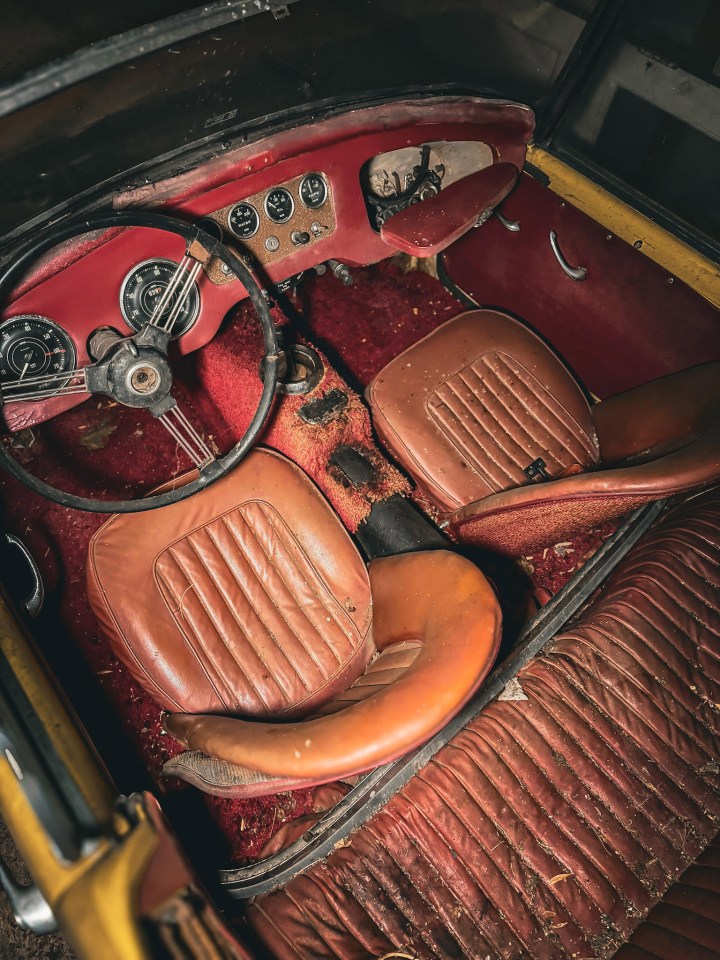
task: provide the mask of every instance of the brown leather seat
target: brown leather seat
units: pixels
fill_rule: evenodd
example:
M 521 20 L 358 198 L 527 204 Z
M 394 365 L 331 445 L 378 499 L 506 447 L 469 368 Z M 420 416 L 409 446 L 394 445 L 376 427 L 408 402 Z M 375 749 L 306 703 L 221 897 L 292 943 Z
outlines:
M 238 796 L 257 795 L 288 787 L 325 782 L 372 768 L 417 746 L 439 729 L 472 695 L 492 664 L 499 640 L 500 612 L 492 589 L 475 565 L 447 551 L 411 554 L 373 561 L 368 570 L 346 531 L 319 491 L 299 468 L 275 453 L 256 450 L 229 476 L 188 501 L 148 513 L 113 516 L 91 540 L 87 565 L 89 598 L 104 635 L 141 685 L 170 712 L 167 729 L 192 749 L 167 765 L 166 772 L 187 779 L 211 793 Z
M 440 520 L 464 540 L 513 555 L 529 552 L 650 501 L 710 484 L 720 479 L 720 363 L 706 363 L 620 394 L 591 407 L 573 376 L 542 340 L 521 323 L 497 311 L 477 309 L 450 320 L 388 364 L 367 388 L 376 430 L 440 515 Z M 546 476 L 534 481 L 527 474 L 542 459 Z

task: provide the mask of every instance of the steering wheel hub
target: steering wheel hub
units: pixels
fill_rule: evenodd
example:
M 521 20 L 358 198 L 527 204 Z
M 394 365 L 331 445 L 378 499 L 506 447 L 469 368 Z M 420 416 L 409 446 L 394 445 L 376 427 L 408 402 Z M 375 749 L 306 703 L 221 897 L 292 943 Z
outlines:
M 114 399 L 126 406 L 150 409 L 168 396 L 172 387 L 173 379 L 170 364 L 165 356 L 153 348 L 139 346 L 132 340 L 125 340 L 107 362 L 107 393 Z

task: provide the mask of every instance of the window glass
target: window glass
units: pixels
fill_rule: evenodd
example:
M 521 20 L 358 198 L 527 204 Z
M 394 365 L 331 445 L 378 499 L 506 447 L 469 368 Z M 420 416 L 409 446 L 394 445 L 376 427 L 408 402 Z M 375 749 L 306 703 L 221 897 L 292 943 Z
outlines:
M 720 3 L 714 0 L 631 0 L 614 36 L 583 89 L 565 116 L 555 143 L 601 168 L 663 209 L 683 228 L 704 233 L 709 239 L 720 240 Z

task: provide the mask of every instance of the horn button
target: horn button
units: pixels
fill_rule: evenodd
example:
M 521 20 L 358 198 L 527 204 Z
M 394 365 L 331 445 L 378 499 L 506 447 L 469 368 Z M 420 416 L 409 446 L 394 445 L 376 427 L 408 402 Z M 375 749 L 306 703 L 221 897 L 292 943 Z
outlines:
M 132 341 L 125 341 L 112 357 L 108 364 L 107 371 L 108 393 L 119 402 L 130 407 L 152 408 L 167 397 L 170 392 L 173 380 L 170 365 L 166 357 L 152 347 L 140 346 Z

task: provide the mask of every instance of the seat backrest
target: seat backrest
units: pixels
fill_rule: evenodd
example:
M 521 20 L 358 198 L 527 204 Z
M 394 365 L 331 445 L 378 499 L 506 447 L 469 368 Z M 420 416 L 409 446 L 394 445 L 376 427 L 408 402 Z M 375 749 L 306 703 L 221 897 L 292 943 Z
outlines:
M 625 465 L 518 488 L 463 507 L 451 514 L 450 525 L 461 539 L 510 555 L 526 554 L 543 545 L 556 542 L 654 500 L 720 483 L 720 364 L 713 363 L 693 368 L 648 384 L 598 405 L 596 417 L 602 458 L 611 462 L 621 460 Z
M 599 442 L 601 462 L 605 466 L 656 459 L 693 442 L 712 429 L 720 420 L 720 362 L 710 362 L 677 372 L 616 395 L 595 405 L 592 409 L 593 421 Z
M 255 717 L 306 715 L 360 677 L 373 652 L 369 579 L 365 564 L 330 506 L 311 481 L 288 460 L 269 451 L 254 451 L 228 476 L 191 500 L 145 514 L 127 514 L 113 517 L 93 536 L 87 557 L 88 596 L 103 633 L 135 678 L 164 708 L 193 713 L 206 712 L 240 713 Z
M 367 389 L 378 433 L 411 473 L 425 494 L 443 511 L 452 511 L 463 505 L 530 482 L 525 471 L 540 457 L 549 476 L 557 476 L 577 465 L 582 469 L 592 469 L 599 458 L 589 403 L 569 371 L 541 339 L 519 321 L 493 310 L 476 310 L 450 320 L 390 363 Z

